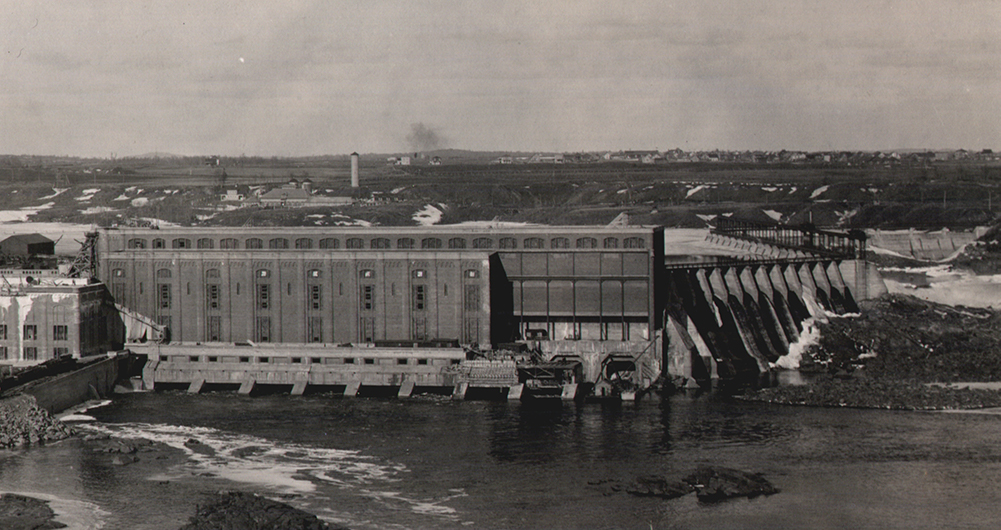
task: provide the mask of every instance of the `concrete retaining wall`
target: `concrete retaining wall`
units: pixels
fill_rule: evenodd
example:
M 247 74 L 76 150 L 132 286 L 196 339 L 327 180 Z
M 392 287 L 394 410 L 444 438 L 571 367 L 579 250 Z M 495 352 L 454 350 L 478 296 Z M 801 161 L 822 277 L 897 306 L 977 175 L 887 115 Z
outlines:
M 39 407 L 44 409 L 51 413 L 57 413 L 88 400 L 109 395 L 112 391 L 119 374 L 119 366 L 123 360 L 116 356 L 96 361 L 80 369 L 31 386 L 24 393 L 34 396 Z

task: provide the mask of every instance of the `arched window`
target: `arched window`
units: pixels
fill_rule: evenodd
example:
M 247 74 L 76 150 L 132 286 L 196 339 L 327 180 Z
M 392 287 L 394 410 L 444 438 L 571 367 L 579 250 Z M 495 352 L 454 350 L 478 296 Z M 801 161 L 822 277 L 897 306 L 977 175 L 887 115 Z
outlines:
M 156 238 L 152 240 L 152 248 L 157 249 L 162 249 L 166 247 L 166 244 L 164 239 L 160 238 Z
M 619 242 L 618 238 L 614 237 L 606 237 L 603 242 L 604 248 L 609 249 L 614 249 L 619 247 Z
M 172 249 L 187 249 L 192 248 L 191 240 L 186 238 L 176 238 L 172 240 Z
M 552 248 L 557 248 L 564 249 L 570 247 L 570 242 L 568 238 L 564 237 L 555 237 L 557 238 L 552 238 L 550 244 Z
M 399 238 L 397 241 L 397 249 L 413 249 L 415 245 L 415 240 L 412 238 Z
M 161 269 L 157 270 L 156 275 L 157 278 L 171 278 L 171 270 L 169 269 L 163 268 L 165 269 Z
M 116 277 L 124 277 L 126 272 L 122 269 L 114 269 L 113 272 L 113 276 Z
M 245 241 L 245 249 L 263 249 L 263 240 L 258 238 L 250 238 Z
M 530 238 L 524 238 L 524 248 L 533 249 L 539 249 L 544 247 L 544 239 L 536 237 Z
M 197 240 L 197 249 L 214 249 L 214 241 L 209 238 L 201 238 Z
M 309 278 L 320 278 L 322 275 L 322 271 L 318 269 L 310 269 L 307 274 Z
M 370 248 L 375 249 L 390 249 L 390 240 L 386 238 L 373 238 L 370 242 Z
M 438 249 L 442 248 L 442 243 L 441 239 L 437 238 L 423 238 L 421 244 L 421 249 Z
M 466 248 L 466 239 L 457 237 L 455 238 L 450 238 L 448 242 L 448 248 L 453 249 L 462 249 Z
M 348 238 L 345 247 L 348 249 L 364 249 L 364 240 L 360 238 Z
M 238 249 L 238 241 L 234 238 L 225 238 L 220 240 L 220 249 Z
M 319 249 L 336 249 L 340 248 L 340 243 L 338 239 L 334 238 L 324 238 L 319 241 Z
M 289 249 L 289 240 L 284 238 L 274 238 L 269 240 L 269 249 Z
M 310 238 L 299 238 L 295 240 L 295 249 L 313 249 L 313 240 Z
M 640 237 L 630 237 L 624 239 L 623 244 L 623 248 L 636 249 L 645 248 L 645 240 Z
M 597 248 L 597 239 L 592 237 L 583 237 L 577 239 L 576 244 L 576 248 L 587 248 L 585 249 Z
M 220 276 L 220 270 L 218 269 L 213 268 L 211 269 L 207 269 L 205 272 L 205 277 L 208 278 L 219 278 Z
M 493 247 L 493 241 L 491 238 L 483 237 L 473 239 L 473 248 L 480 249 L 488 249 Z
M 127 244 L 127 248 L 132 249 L 142 249 L 146 248 L 147 243 L 145 239 L 138 238 L 134 238 L 129 240 Z
M 256 276 L 260 278 L 267 278 L 271 276 L 270 271 L 271 270 L 265 269 L 260 269 L 256 271 Z
M 499 248 L 504 249 L 514 249 L 518 248 L 517 241 L 515 238 L 509 237 L 504 237 L 499 240 Z

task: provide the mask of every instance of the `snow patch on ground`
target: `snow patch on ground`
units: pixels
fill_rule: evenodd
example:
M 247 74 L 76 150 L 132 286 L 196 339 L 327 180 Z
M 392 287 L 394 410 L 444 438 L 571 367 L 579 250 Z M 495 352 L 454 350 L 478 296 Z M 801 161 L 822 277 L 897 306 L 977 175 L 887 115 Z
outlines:
M 708 223 L 710 221 L 716 218 L 718 216 L 715 214 L 696 214 L 697 217 L 704 221 Z
M 54 202 L 50 202 L 34 207 L 24 207 L 17 210 L 12 210 L 0 211 L 0 223 L 19 223 L 26 222 L 30 216 L 34 215 L 39 211 L 51 208 L 54 206 Z
M 623 194 L 629 191 L 629 190 L 630 189 L 627 188 L 623 189 L 616 191 L 616 194 Z
M 397 187 L 390 191 L 391 194 L 397 194 L 405 190 L 406 188 L 406 186 L 402 187 Z
M 80 211 L 80 214 L 86 215 L 90 215 L 94 214 L 111 212 L 116 211 L 114 208 L 103 206 L 95 206 L 93 207 L 89 207 Z
M 443 213 L 440 209 L 432 205 L 426 205 L 423 209 L 418 211 L 412 217 L 420 226 L 431 226 L 437 224 L 441 220 Z
M 783 216 L 783 214 L 774 210 L 762 210 L 763 212 L 764 213 L 774 220 L 777 221 L 781 220 Z
M 770 187 L 762 187 L 761 189 L 764 191 L 770 192 L 774 192 L 778 190 L 778 188 L 769 186 Z
M 1001 275 L 977 275 L 971 272 L 951 270 L 947 265 L 921 268 L 884 268 L 888 272 L 897 271 L 915 274 L 923 274 L 928 281 L 918 285 L 902 279 L 883 278 L 890 293 L 909 294 L 924 300 L 956 306 L 961 305 L 973 307 L 1001 307 Z
M 794 187 L 791 188 L 789 192 L 790 195 L 796 192 L 798 188 L 794 186 Z
M 138 198 L 132 199 L 130 204 L 134 207 L 138 207 L 146 205 L 149 201 L 149 199 L 144 197 L 140 197 Z
M 829 187 L 830 186 L 825 185 L 815 189 L 811 194 L 809 198 L 811 199 L 815 199 L 816 198 L 827 191 L 828 191 Z
M 126 187 L 124 191 L 127 192 L 135 191 L 137 188 L 137 186 L 128 186 L 130 187 Z
M 217 213 L 214 213 L 210 214 L 196 214 L 195 216 L 197 220 L 201 221 L 205 221 L 213 218 L 217 216 L 219 214 Z
M 703 189 L 707 188 L 709 186 L 703 185 L 699 185 L 687 191 L 686 196 L 686 198 L 688 198 L 695 194 Z
M 127 197 L 124 193 L 113 199 L 113 201 L 122 201 L 129 200 L 129 199 L 128 195 Z
M 71 188 L 52 188 L 54 193 L 51 194 L 46 196 L 40 197 L 39 196 L 39 200 L 41 200 L 53 198 L 69 190 Z

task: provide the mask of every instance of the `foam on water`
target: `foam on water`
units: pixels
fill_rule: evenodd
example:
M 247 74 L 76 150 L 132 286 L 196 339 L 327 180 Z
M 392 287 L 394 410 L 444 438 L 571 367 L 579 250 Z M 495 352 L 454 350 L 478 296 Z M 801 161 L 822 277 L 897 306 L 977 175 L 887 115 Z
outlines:
M 420 499 L 403 495 L 392 486 L 401 482 L 408 469 L 402 464 L 384 461 L 357 451 L 313 447 L 289 443 L 276 444 L 272 441 L 254 436 L 227 432 L 207 427 L 192 427 L 161 424 L 129 423 L 125 424 L 83 424 L 78 427 L 116 437 L 149 439 L 185 452 L 188 458 L 187 463 L 161 476 L 150 478 L 156 480 L 178 479 L 196 476 L 210 476 L 259 487 L 280 494 L 296 494 L 308 499 L 323 495 L 316 489 L 319 484 L 335 487 L 344 492 L 406 508 L 416 514 L 454 518 L 455 510 L 441 504 L 464 493 L 455 493 L 443 499 Z

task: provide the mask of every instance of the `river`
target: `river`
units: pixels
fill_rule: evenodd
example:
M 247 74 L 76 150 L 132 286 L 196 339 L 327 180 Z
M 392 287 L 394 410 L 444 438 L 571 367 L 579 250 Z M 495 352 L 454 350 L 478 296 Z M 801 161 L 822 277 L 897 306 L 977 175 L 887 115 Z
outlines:
M 263 493 L 353 529 L 452 528 L 528 529 L 541 528 L 995 528 L 1001 516 L 998 484 L 1001 479 L 1001 415 L 806 408 L 740 402 L 718 394 L 651 396 L 637 403 L 597 403 L 454 401 L 443 399 L 349 399 L 327 396 L 244 396 L 236 394 L 138 393 L 116 397 L 112 403 L 86 412 L 94 419 L 78 425 L 81 430 L 150 438 L 178 447 L 178 459 L 118 466 L 77 438 L 40 448 L 0 453 L 0 490 L 30 493 L 53 500 L 56 510 L 75 527 L 115 529 L 176 529 L 188 520 L 204 492 L 230 488 Z M 686 473 L 700 464 L 722 465 L 761 473 L 782 491 L 772 496 L 702 505 L 691 495 L 668 501 L 612 491 L 608 484 L 626 483 L 641 475 Z

